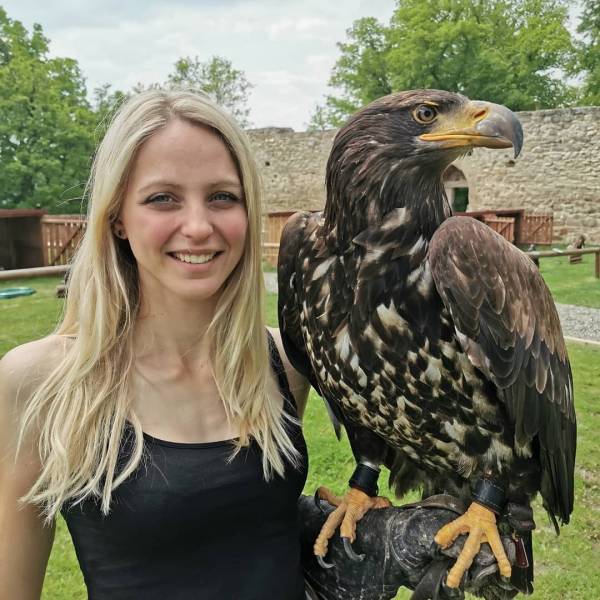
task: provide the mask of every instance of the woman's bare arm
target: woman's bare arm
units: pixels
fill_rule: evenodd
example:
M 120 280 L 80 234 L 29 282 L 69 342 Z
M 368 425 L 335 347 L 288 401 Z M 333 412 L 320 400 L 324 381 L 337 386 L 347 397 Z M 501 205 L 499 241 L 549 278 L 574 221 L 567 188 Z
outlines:
M 40 472 L 40 465 L 36 439 L 25 439 L 18 457 L 16 451 L 19 423 L 24 406 L 36 387 L 47 373 L 57 354 L 64 346 L 64 341 L 53 336 L 15 348 L 0 360 L 0 600 L 39 600 L 41 593 L 46 567 L 54 537 L 54 525 L 45 525 L 37 507 L 20 503 L 20 498 L 27 493 Z

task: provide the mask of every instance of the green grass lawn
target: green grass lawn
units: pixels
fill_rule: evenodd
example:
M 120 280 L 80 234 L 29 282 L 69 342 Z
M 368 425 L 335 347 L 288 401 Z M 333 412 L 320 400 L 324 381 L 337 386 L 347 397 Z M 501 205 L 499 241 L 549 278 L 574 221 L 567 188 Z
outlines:
M 56 286 L 62 283 L 62 279 L 55 277 L 45 277 L 7 281 L 0 281 L 0 290 L 17 287 L 29 287 L 35 289 L 36 293 L 30 296 L 23 296 L 11 299 L 0 299 L 0 357 L 13 347 L 44 336 L 53 330 L 61 315 L 63 302 L 55 297 Z
M 600 308 L 600 279 L 595 278 L 595 254 L 582 255 L 582 262 L 577 264 L 570 264 L 568 257 L 540 258 L 540 270 L 556 302 L 596 308 Z
M 546 600 L 589 600 L 600 598 L 600 572 L 599 568 L 600 544 L 600 445 L 597 441 L 597 432 L 600 428 L 600 405 L 598 399 L 600 384 L 600 349 L 570 343 L 569 349 L 574 375 L 579 430 L 576 478 L 576 502 L 571 524 L 563 529 L 560 537 L 556 538 L 540 505 L 536 507 L 537 530 L 534 534 L 534 548 L 536 560 L 535 598 Z M 51 331 L 61 310 L 62 302 L 54 297 L 54 290 L 60 279 L 33 279 L 2 283 L 1 287 L 27 286 L 37 289 L 37 295 L 10 300 L 0 300 L 0 355 L 16 345 L 41 336 Z M 353 462 L 346 439 L 338 444 L 321 401 L 313 392 L 303 422 L 309 450 L 310 468 L 305 493 L 312 494 L 318 485 L 327 485 L 341 494 L 353 469 Z M 84 600 L 87 596 L 64 521 L 59 518 L 55 542 L 47 572 L 43 600 Z M 590 271 L 593 279 L 593 264 L 567 265 L 565 271 L 570 276 L 582 267 L 582 282 Z M 267 298 L 267 311 L 270 324 L 276 325 L 276 296 L 270 293 Z M 402 589 L 397 599 L 407 600 L 411 593 Z M 386 485 L 381 485 L 382 494 L 390 493 Z M 595 305 L 600 307 L 600 296 L 596 296 Z M 555 264 L 563 259 L 549 259 Z M 557 297 L 557 301 L 566 302 L 565 298 Z

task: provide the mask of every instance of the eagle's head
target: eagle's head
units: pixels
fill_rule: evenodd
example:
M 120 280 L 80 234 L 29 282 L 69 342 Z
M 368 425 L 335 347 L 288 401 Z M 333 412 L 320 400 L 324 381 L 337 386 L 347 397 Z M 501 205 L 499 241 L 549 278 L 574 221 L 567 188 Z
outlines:
M 514 148 L 515 156 L 519 154 L 523 140 L 522 124 L 507 107 L 482 101 L 473 101 L 460 94 L 437 90 L 414 90 L 392 94 L 374 101 L 353 115 L 336 135 L 327 166 L 327 204 L 325 210 L 325 228 L 330 231 L 335 227 L 343 237 L 354 236 L 366 227 L 373 226 L 392 209 L 404 206 L 411 207 L 434 227 L 450 214 L 443 189 L 442 176 L 449 164 L 476 146 L 492 148 Z

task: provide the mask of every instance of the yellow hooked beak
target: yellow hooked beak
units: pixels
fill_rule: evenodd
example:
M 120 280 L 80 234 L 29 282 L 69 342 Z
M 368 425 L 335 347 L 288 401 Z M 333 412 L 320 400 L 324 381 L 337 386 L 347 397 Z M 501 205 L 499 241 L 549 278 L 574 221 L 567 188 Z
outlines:
M 521 123 L 513 112 L 501 105 L 480 101 L 469 101 L 466 105 L 462 105 L 452 112 L 447 114 L 440 114 L 432 128 L 428 133 L 418 136 L 424 142 L 436 142 L 443 148 L 470 147 L 478 146 L 492 148 L 514 148 L 515 158 L 519 155 L 523 142 L 523 133 Z

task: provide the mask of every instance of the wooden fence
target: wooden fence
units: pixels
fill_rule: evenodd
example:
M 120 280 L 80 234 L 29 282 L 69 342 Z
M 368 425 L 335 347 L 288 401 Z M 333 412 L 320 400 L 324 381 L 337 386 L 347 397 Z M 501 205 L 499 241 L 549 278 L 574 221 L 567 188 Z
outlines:
M 525 215 L 521 227 L 521 244 L 551 244 L 553 239 L 553 214 L 530 213 Z
M 523 245 L 530 244 L 538 244 L 547 245 L 552 243 L 553 233 L 553 215 L 549 214 L 535 214 L 523 214 L 520 218 L 499 216 L 495 214 L 489 215 L 484 215 L 482 218 L 483 222 L 512 243 Z
M 82 217 L 69 215 L 65 216 L 55 215 L 47 215 L 42 218 L 42 232 L 44 252 L 45 266 L 50 266 L 65 265 L 70 262 L 85 230 L 87 223 L 86 219 Z
M 284 212 L 274 212 L 263 216 L 263 261 L 273 267 L 277 265 L 278 254 L 279 250 L 279 243 L 281 238 L 281 234 L 286 223 L 289 218 L 296 211 L 288 211 Z
M 455 214 L 462 216 L 469 216 L 485 223 L 512 243 L 520 245 L 538 244 L 547 245 L 552 244 L 553 238 L 553 214 L 526 213 L 524 209 L 488 209 L 486 210 L 472 211 Z
M 507 240 L 512 243 L 515 243 L 516 238 L 515 233 L 515 217 L 503 217 L 492 214 L 493 215 L 485 215 L 481 218 L 485 224 L 498 233 Z

